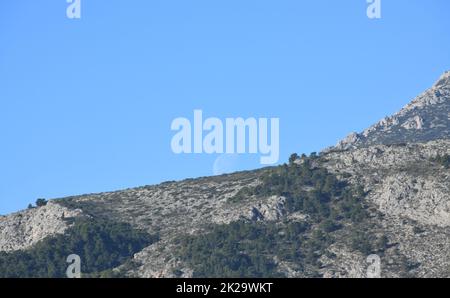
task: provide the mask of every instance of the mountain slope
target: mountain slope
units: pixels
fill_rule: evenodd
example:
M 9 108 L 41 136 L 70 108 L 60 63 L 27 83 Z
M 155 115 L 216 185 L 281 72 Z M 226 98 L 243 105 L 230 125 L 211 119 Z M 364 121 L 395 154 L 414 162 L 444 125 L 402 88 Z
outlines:
M 392 116 L 387 117 L 360 133 L 352 133 L 336 145 L 335 149 L 345 149 L 365 147 L 378 144 L 389 144 L 419 142 L 425 142 L 441 138 L 450 138 L 450 70 L 442 75 L 436 83 L 432 87 L 416 98 L 397 113 Z
M 317 155 L 299 157 L 293 154 L 287 165 L 219 176 L 172 182 L 114 192 L 85 195 L 53 200 L 46 206 L 20 212 L 0 218 L 0 270 L 5 271 L 10 262 L 1 262 L 21 253 L 34 255 L 36 248 L 50 249 L 45 245 L 72 232 L 75 222 L 80 219 L 98 221 L 124 223 L 137 231 L 158 236 L 157 240 L 124 259 L 107 261 L 119 265 L 115 268 L 107 268 L 117 276 L 145 277 L 210 276 L 365 277 L 368 264 L 365 260 L 369 254 L 376 254 L 381 258 L 381 277 L 450 277 L 450 160 L 449 115 L 450 73 L 445 73 L 435 85 L 399 112 L 356 136 L 354 140 L 341 142 L 337 147 Z M 45 268 L 39 271 L 45 276 Z M 55 264 L 65 263 L 59 259 Z M 102 272 L 89 272 L 95 275 Z

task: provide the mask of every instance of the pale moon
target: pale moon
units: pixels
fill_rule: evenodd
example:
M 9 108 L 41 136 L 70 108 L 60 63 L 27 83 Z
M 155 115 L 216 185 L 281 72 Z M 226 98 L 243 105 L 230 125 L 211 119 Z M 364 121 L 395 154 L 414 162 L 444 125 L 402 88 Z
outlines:
M 218 156 L 214 162 L 213 167 L 213 174 L 216 175 L 221 175 L 223 174 L 235 172 L 239 170 L 239 155 L 237 154 L 223 154 L 219 156 Z

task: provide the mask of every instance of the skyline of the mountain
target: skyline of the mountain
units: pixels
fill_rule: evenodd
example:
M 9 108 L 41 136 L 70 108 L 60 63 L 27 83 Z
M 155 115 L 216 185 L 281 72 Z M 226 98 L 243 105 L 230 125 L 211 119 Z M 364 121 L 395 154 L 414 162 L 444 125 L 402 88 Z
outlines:
M 363 147 L 378 144 L 387 144 L 410 143 L 425 142 L 439 138 L 450 138 L 450 128 L 449 124 L 450 120 L 450 71 L 445 71 L 429 89 L 419 95 L 399 111 L 392 115 L 385 117 L 375 124 L 367 128 L 360 133 L 352 133 L 344 139 L 340 141 L 335 148 L 340 149 L 347 149 Z
M 448 125 L 450 118 L 450 71 L 445 71 L 439 78 L 430 88 L 416 97 L 402 109 L 392 115 L 385 118 L 375 124 L 369 127 L 361 134 L 353 133 L 339 142 L 335 147 L 324 148 L 323 154 L 332 151 L 348 151 L 363 147 L 368 147 L 376 145 L 394 145 L 422 143 L 438 140 L 450 140 L 449 129 Z M 200 177 L 186 177 L 178 182 L 199 178 Z M 134 189 L 149 185 L 136 185 L 132 187 Z M 66 197 L 78 196 L 87 194 L 72 194 Z M 407 134 L 402 133 L 401 129 L 412 132 Z M 94 192 L 87 195 L 97 195 Z M 378 136 L 378 138 L 372 138 L 373 135 Z M 105 192 L 106 190 L 96 193 L 98 194 Z M 66 199 L 62 197 L 53 199 Z M 413 124 L 409 125 L 412 120 Z
M 418 94 L 430 87 L 441 73 L 450 68 L 450 42 L 447 30 L 450 26 L 448 1 L 383 1 L 381 19 L 374 20 L 367 17 L 367 3 L 363 0 L 321 2 L 288 0 L 242 1 L 139 1 L 104 4 L 100 1 L 83 1 L 81 19 L 68 19 L 66 15 L 67 1 L 2 1 L 0 10 L 0 215 L 24 208 L 38 198 L 51 198 L 121 189 L 167 181 L 261 167 L 259 155 L 222 156 L 217 154 L 174 154 L 171 149 L 171 122 L 178 117 L 191 118 L 194 110 L 203 110 L 205 118 L 280 118 L 280 163 L 293 152 L 308 153 L 333 145 L 352 131 L 361 131 L 386 116 L 396 112 Z

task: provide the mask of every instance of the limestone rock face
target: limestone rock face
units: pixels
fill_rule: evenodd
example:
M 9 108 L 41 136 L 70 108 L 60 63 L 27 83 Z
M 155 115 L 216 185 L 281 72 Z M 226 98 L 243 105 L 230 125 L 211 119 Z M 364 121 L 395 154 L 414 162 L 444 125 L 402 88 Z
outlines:
M 69 227 L 65 219 L 76 217 L 81 215 L 81 210 L 71 210 L 49 200 L 46 206 L 30 209 L 0 218 L 0 251 L 10 251 L 22 249 L 26 249 L 46 237 L 57 234 L 62 234 Z
M 281 220 L 286 214 L 286 210 L 285 206 L 286 202 L 286 197 L 281 197 L 273 196 L 269 198 L 268 197 L 267 201 L 261 202 L 256 206 L 252 207 L 249 218 L 254 221 L 260 220 L 273 221 Z
M 433 164 L 430 160 L 438 155 L 450 154 L 450 140 L 442 140 L 419 144 L 413 144 L 392 146 L 380 145 L 343 152 L 327 154 L 328 166 L 331 171 L 338 172 L 349 172 L 360 181 L 370 193 L 368 197 L 372 202 L 378 206 L 379 210 L 388 215 L 403 216 L 421 223 L 435 225 L 443 227 L 450 226 L 450 175 L 449 171 L 441 166 Z
M 450 277 L 450 170 L 431 161 L 437 155 L 450 154 L 450 140 L 441 140 L 420 144 L 394 145 L 379 145 L 341 152 L 325 153 L 326 167 L 339 175 L 351 175 L 350 181 L 364 185 L 364 190 L 368 193 L 366 200 L 373 205 L 384 216 L 378 220 L 383 227 L 383 232 L 394 245 L 387 251 L 383 261 L 384 267 L 394 263 L 398 255 L 404 255 L 412 262 L 421 265 L 412 271 L 412 276 L 421 277 Z M 330 248 L 336 255 L 336 259 L 323 261 L 329 265 L 324 266 L 324 275 L 331 277 L 361 277 L 361 268 L 366 268 L 365 260 L 362 256 L 342 246 L 338 248 Z M 383 276 L 398 277 L 398 269 L 384 270 Z
M 402 127 L 409 130 L 410 129 L 415 129 L 419 130 L 423 129 L 424 125 L 424 120 L 419 116 L 414 116 L 414 117 L 407 119 L 402 125 Z

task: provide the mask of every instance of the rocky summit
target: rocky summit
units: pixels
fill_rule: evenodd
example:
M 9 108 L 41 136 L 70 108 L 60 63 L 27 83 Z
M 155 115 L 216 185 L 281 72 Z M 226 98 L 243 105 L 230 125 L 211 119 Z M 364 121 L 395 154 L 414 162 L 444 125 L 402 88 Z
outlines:
M 42 276 L 59 277 L 65 272 L 65 257 L 70 254 L 80 254 L 84 276 L 159 277 L 368 277 L 369 255 L 379 258 L 379 277 L 450 277 L 450 135 L 449 128 L 450 106 L 450 72 L 446 72 L 434 85 L 393 116 L 388 117 L 361 133 L 354 133 L 333 148 L 311 156 L 293 154 L 284 165 L 225 175 L 171 182 L 114 192 L 85 195 L 53 200 L 43 206 L 0 217 L 0 275 L 9 277 Z
M 401 143 L 424 142 L 444 138 L 450 138 L 450 71 L 444 73 L 432 87 L 416 98 L 397 113 L 389 117 L 387 117 L 360 133 L 352 133 L 336 145 L 335 149 L 346 149 L 364 147 L 380 144 L 396 144 Z

